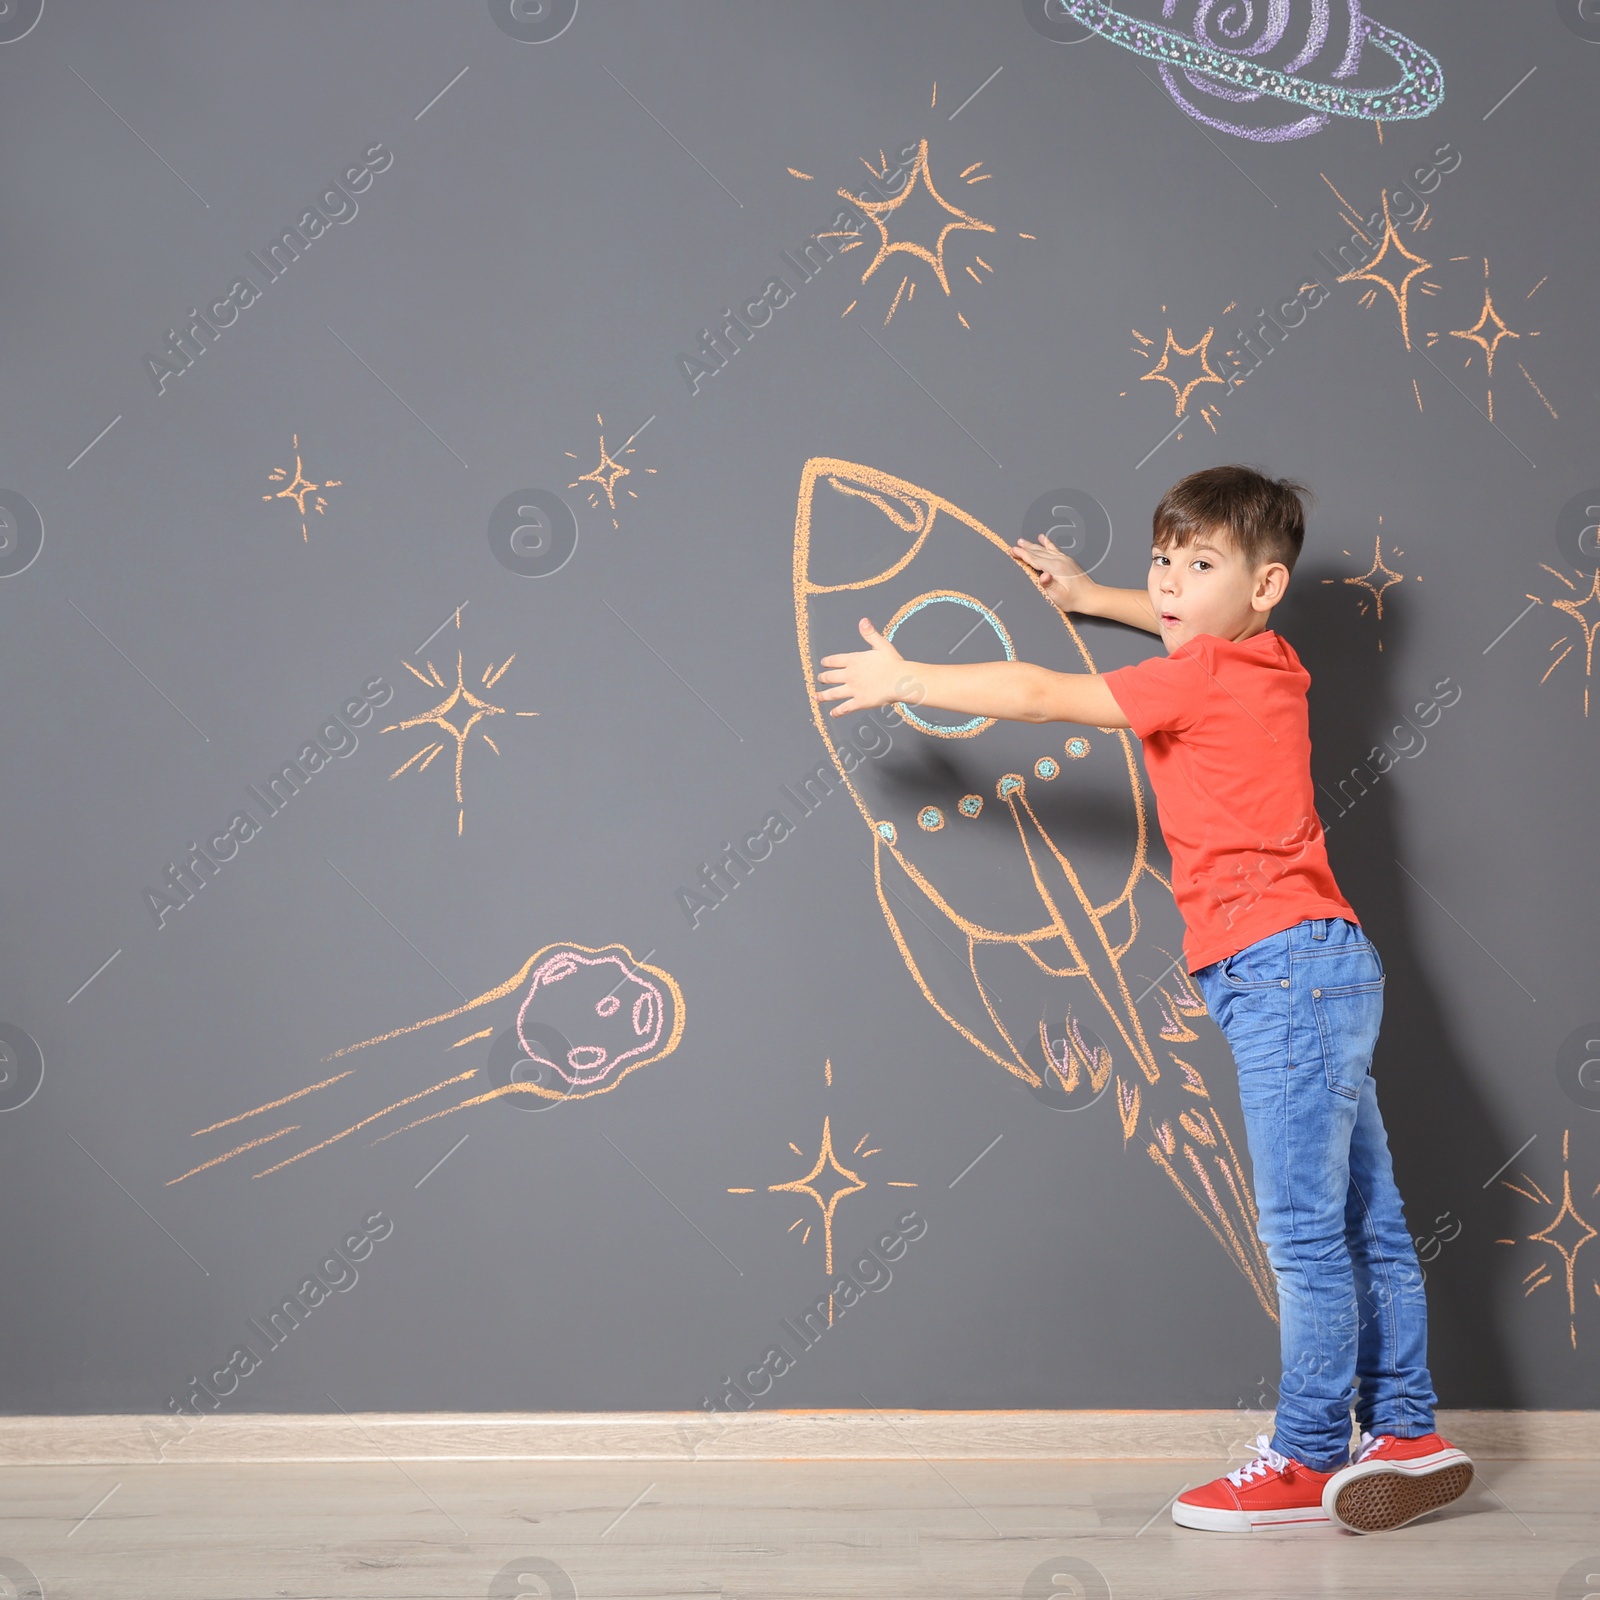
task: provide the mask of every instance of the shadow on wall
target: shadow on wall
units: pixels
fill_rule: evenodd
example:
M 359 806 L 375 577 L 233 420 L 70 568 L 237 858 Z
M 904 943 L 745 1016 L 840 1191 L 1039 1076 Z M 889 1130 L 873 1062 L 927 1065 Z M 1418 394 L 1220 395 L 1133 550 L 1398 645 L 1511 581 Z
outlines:
M 1310 712 L 1314 775 L 1334 876 L 1379 952 L 1387 974 L 1384 1017 L 1373 1071 L 1411 1234 L 1422 1240 L 1469 1230 L 1471 1240 L 1425 1264 L 1430 1320 L 1430 1367 L 1441 1406 L 1514 1407 L 1522 1404 L 1496 1323 L 1492 1241 L 1515 1231 L 1508 1200 L 1500 1186 L 1482 1187 L 1514 1147 L 1507 1131 L 1496 1125 L 1465 1064 L 1450 1016 L 1429 975 L 1442 958 L 1422 959 L 1411 914 L 1421 892 L 1396 863 L 1406 857 L 1398 821 L 1397 772 L 1375 778 L 1366 758 L 1378 746 L 1411 746 L 1417 734 L 1393 731 L 1416 699 L 1429 699 L 1439 674 L 1403 664 L 1408 609 L 1403 598 L 1391 597 L 1382 620 L 1384 651 L 1378 650 L 1371 617 L 1360 617 L 1349 586 L 1321 581 L 1334 574 L 1302 566 L 1272 624 L 1294 647 L 1313 678 Z

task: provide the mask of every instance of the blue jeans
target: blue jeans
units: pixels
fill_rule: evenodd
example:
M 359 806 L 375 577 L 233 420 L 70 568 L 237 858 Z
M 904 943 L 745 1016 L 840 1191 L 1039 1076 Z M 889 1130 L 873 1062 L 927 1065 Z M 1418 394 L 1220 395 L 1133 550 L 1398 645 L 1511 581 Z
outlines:
M 1277 1281 L 1283 1370 L 1272 1447 L 1317 1471 L 1335 1469 L 1349 1460 L 1351 1410 L 1364 1431 L 1412 1438 L 1433 1431 L 1435 1396 L 1426 1362 L 1426 1303 L 1415 1249 L 1404 1218 L 1370 1067 L 1382 1013 L 1384 974 L 1377 952 L 1360 928 L 1346 919 L 1308 919 L 1193 974 L 1235 1057 L 1262 1241 Z

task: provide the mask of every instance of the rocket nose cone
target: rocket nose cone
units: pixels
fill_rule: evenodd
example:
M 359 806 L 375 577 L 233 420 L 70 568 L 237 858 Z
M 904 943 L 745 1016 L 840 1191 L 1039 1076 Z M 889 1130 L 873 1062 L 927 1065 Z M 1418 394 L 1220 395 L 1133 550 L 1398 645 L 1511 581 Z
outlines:
M 937 509 L 931 495 L 911 483 L 863 465 L 829 458 L 808 460 L 802 477 L 797 512 L 795 554 L 797 600 L 811 594 L 870 588 L 895 575 L 913 559 L 925 540 Z

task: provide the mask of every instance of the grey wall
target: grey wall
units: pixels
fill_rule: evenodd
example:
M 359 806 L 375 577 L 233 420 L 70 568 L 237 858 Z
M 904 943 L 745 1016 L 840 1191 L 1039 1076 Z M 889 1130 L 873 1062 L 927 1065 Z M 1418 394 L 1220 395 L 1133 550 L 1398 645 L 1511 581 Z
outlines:
M 784 1345 L 791 1366 L 760 1404 L 999 1408 L 1270 1405 L 1277 1331 L 1241 1269 L 1149 1156 L 1154 1127 L 1186 1106 L 1170 1055 L 1209 1085 L 1221 1123 L 1241 1142 L 1231 1068 L 1203 1016 L 1183 1044 L 1155 1040 L 1162 1076 L 1125 1143 L 1112 1093 L 1029 1086 L 963 1035 L 983 1018 L 964 947 L 907 879 L 884 878 L 930 993 L 916 983 L 878 903 L 871 817 L 894 817 L 906 856 L 1008 928 L 1039 926 L 1039 901 L 996 780 L 1053 751 L 1053 786 L 1028 776 L 1040 822 L 1088 882 L 1114 887 L 1133 850 L 1132 793 L 1113 739 L 1077 766 L 1061 729 L 935 740 L 886 716 L 854 776 L 804 815 L 781 788 L 829 761 L 797 648 L 792 550 L 806 462 L 838 457 L 947 502 L 918 572 L 860 598 L 817 600 L 813 653 L 857 647 L 853 629 L 932 587 L 999 602 L 1021 655 L 1081 666 L 1069 636 L 966 513 L 1008 543 L 1067 487 L 1103 506 L 1113 533 L 1100 576 L 1142 583 L 1148 516 L 1178 476 L 1231 459 L 1307 481 L 1319 498 L 1286 611 L 1277 619 L 1315 677 L 1312 715 L 1336 869 L 1391 975 L 1377 1071 L 1405 1199 L 1427 1261 L 1435 1380 L 1449 1406 L 1592 1406 L 1600 1398 L 1600 1095 L 1581 1046 L 1595 1036 L 1594 743 L 1600 703 L 1586 707 L 1594 566 L 1563 506 L 1600 504 L 1592 264 L 1599 48 L 1553 2 L 1475 12 L 1384 0 L 1380 20 L 1442 63 L 1446 96 L 1415 122 L 1339 117 L 1311 137 L 1274 142 L 1204 127 L 1173 103 L 1151 62 L 1103 40 L 1057 42 L 1017 2 L 873 5 L 582 1 L 571 27 L 527 42 L 485 2 L 256 6 L 49 1 L 26 37 L 0 45 L 7 424 L 0 445 L 10 567 L 25 557 L 26 504 L 43 518 L 37 559 L 0 583 L 7 711 L 0 1202 L 6 1411 L 162 1411 L 198 1376 L 236 1410 L 692 1408 Z M 663 1005 L 658 1053 L 636 1070 L 552 1101 L 521 1091 L 373 1141 L 506 1080 L 530 978 L 463 1016 L 328 1060 L 505 985 L 547 946 L 623 947 Z M 946 295 L 926 260 L 890 255 L 864 284 L 878 231 L 804 282 L 780 254 L 828 230 L 843 186 L 924 138 L 939 191 L 994 231 L 952 233 Z M 526 1016 L 615 1052 L 643 990 L 620 966 L 550 982 Z M 1256 308 L 1326 296 L 1237 389 L 1149 380 L 1169 331 L 1222 378 Z M 825 1118 L 841 1164 L 865 1182 L 833 1210 L 835 1277 L 853 1271 L 862 1295 L 808 1349 L 784 1331 L 826 1292 L 823 1209 L 800 1179 L 818 1156 Z M 1038 1021 L 1110 1038 L 1084 979 L 995 968 L 1005 1016 L 1041 1069 Z M 565 498 L 578 543 L 559 570 L 528 576 L 496 557 L 490 515 L 535 488 Z M 906 545 L 883 511 L 819 488 L 816 558 L 842 582 Z M 1386 189 L 1407 251 L 1408 348 L 1394 295 L 1328 264 Z M 422 771 L 423 729 L 384 731 L 439 699 L 424 671 L 473 685 L 503 711 L 472 733 L 454 800 L 453 740 Z M 341 212 L 274 282 L 250 259 L 376 144 L 385 148 Z M 1147 874 L 1139 942 L 1121 963 L 1152 1040 L 1175 914 Z M 681 356 L 781 276 L 793 291 L 716 375 L 691 391 Z M 687 915 L 701 865 L 781 812 L 792 828 L 718 905 Z M 153 895 L 192 842 L 248 812 L 256 834 L 204 886 Z M 156 356 L 247 277 L 258 292 L 158 388 Z M 295 760 L 321 729 L 333 755 L 275 815 L 247 787 Z M 614 517 L 578 476 L 634 434 Z M 1106 623 L 1081 636 L 1101 666 L 1142 658 L 1153 642 Z M 931 241 L 947 219 L 925 192 L 892 217 L 896 236 Z M 1470 339 L 1486 291 L 1509 333 L 1488 370 Z M 303 531 L 273 468 L 328 487 Z M 930 613 L 919 648 L 994 653 Z M 259 1323 L 320 1274 L 275 1348 Z M 274 1174 L 253 1175 L 370 1117 L 376 1120 Z M 888 1267 L 851 1265 L 902 1226 Z M 1401 582 L 1367 589 L 1375 543 Z M 325 725 L 370 684 L 353 733 Z M 603 1031 L 594 1005 L 613 986 L 627 1004 Z M 1392 64 L 1370 50 L 1360 81 L 1381 84 Z M 950 809 L 968 790 L 989 796 L 970 822 Z

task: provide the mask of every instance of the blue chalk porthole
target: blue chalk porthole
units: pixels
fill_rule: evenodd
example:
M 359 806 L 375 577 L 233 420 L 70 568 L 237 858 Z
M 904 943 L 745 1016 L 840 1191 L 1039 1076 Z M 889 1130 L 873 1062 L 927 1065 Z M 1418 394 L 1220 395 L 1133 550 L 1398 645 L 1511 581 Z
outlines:
M 1043 780 L 1051 780 L 1058 776 L 1061 770 L 1060 765 L 1054 758 L 1046 756 L 1039 759 L 1036 763 L 1034 769 L 1036 776 Z
M 876 826 L 876 831 L 883 840 L 892 845 L 897 841 L 897 831 L 893 823 L 889 821 L 880 821 Z
M 919 827 L 926 831 L 937 831 L 944 826 L 945 819 L 943 814 L 939 808 L 931 805 L 923 808 L 919 811 L 917 819 Z
M 1065 751 L 1068 756 L 1074 759 L 1081 759 L 1087 756 L 1090 748 L 1089 741 L 1081 736 L 1075 736 L 1066 740 Z
M 997 796 L 1002 799 L 1008 798 L 1011 794 L 1023 791 L 1024 787 L 1024 779 L 1018 774 L 1006 774 L 998 781 L 996 789 Z
M 975 598 L 957 591 L 933 591 L 920 596 L 900 609 L 883 630 L 885 638 L 891 642 L 902 625 L 923 609 L 938 604 L 956 605 L 976 613 L 981 623 L 987 624 L 1002 647 L 1006 661 L 1015 661 L 1016 655 L 1010 636 L 996 613 Z M 993 724 L 996 718 L 974 716 L 958 723 L 944 724 L 929 721 L 903 702 L 895 702 L 896 709 L 907 722 L 921 731 L 942 738 L 958 738 L 974 736 Z M 975 623 L 968 631 L 977 631 Z
M 969 818 L 975 818 L 980 815 L 984 802 L 982 796 L 977 794 L 967 794 L 958 802 L 958 809 L 961 814 Z

